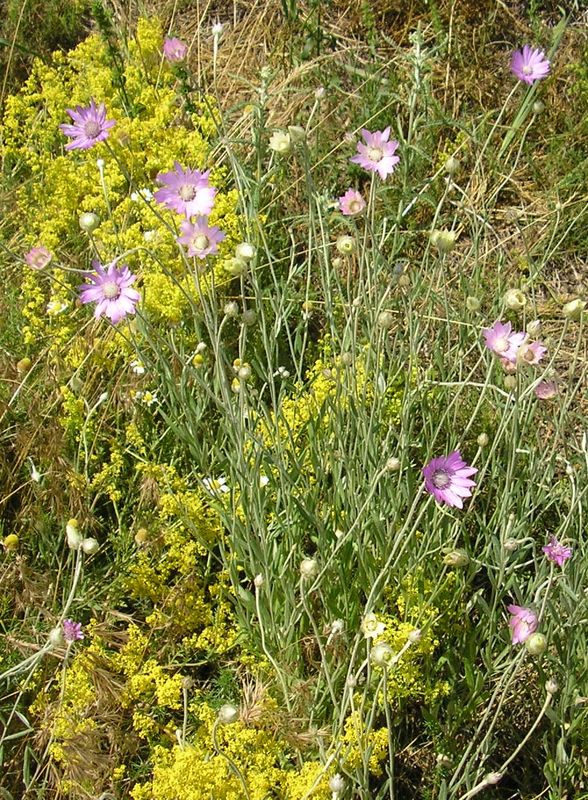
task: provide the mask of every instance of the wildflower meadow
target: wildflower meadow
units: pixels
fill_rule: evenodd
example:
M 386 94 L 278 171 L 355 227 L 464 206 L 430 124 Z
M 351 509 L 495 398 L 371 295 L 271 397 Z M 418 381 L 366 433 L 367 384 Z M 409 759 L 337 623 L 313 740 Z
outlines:
M 427 800 L 587 800 L 588 792 L 588 12 L 582 0 L 511 2 L 486 0 L 255 0 L 8 0 L 0 47 L 4 74 L 0 104 L 0 371 L 0 800 Z

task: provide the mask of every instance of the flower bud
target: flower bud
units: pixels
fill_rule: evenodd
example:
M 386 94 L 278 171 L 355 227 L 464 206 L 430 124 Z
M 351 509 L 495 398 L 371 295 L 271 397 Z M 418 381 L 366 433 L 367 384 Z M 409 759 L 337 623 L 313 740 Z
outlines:
M 237 258 L 247 261 L 252 259 L 255 255 L 255 247 L 247 242 L 241 242 L 236 246 L 235 250 L 235 254 Z
M 256 588 L 260 588 L 263 586 L 264 582 L 264 578 L 262 574 L 259 574 L 255 576 L 254 581 L 254 585 Z
M 503 775 L 498 772 L 494 772 L 488 774 L 484 779 L 484 783 L 487 785 L 497 785 L 502 779 Z
M 244 365 L 238 369 L 237 375 L 240 380 L 244 381 L 248 380 L 251 376 L 251 367 L 248 365 Z
M 559 686 L 557 682 L 553 679 L 548 679 L 545 684 L 545 689 L 547 693 L 552 695 L 556 694 L 559 690 Z
M 577 298 L 565 304 L 562 309 L 562 314 L 566 319 L 579 320 L 586 306 L 586 302 Z
M 329 784 L 329 789 L 334 793 L 339 793 L 343 790 L 345 786 L 345 782 L 342 776 L 338 773 L 330 777 Z
M 541 330 L 541 322 L 538 318 L 528 323 L 526 330 L 530 337 L 534 337 L 538 336 Z
M 477 443 L 480 448 L 483 448 L 487 446 L 489 442 L 489 438 L 487 434 L 485 432 L 481 432 L 477 438 Z
M 442 753 L 438 753 L 436 757 L 436 762 L 439 767 L 447 767 L 451 766 L 452 762 L 451 758 L 447 755 Z
M 78 524 L 77 520 L 72 518 L 68 522 L 66 526 L 66 537 L 68 548 L 75 550 L 79 550 L 83 538 L 78 528 Z
M 314 93 L 315 99 L 319 100 L 323 97 L 325 93 L 325 88 L 322 86 L 318 86 Z
M 468 565 L 470 560 L 468 555 L 464 549 L 457 549 L 449 552 L 444 556 L 443 561 L 444 564 L 454 567 L 464 567 Z
M 293 126 L 288 126 L 288 131 L 291 140 L 293 144 L 302 143 L 306 138 L 306 130 L 300 126 L 295 125 Z
M 466 307 L 470 312 L 475 312 L 479 310 L 481 306 L 481 301 L 477 297 L 471 296 L 466 297 Z
M 239 311 L 239 307 L 237 303 L 233 301 L 227 303 L 224 307 L 224 314 L 228 317 L 234 318 L 238 316 Z
M 102 158 L 98 158 L 96 161 L 97 168 L 101 171 L 104 169 L 105 165 L 105 160 Z
M 508 290 L 505 294 L 504 299 L 504 303 L 510 310 L 518 311 L 525 307 L 527 300 L 522 291 L 513 288 Z
M 300 573 L 303 578 L 311 579 L 318 575 L 319 570 L 317 561 L 313 559 L 303 559 L 300 564 Z
M 507 538 L 504 543 L 503 548 L 508 552 L 515 552 L 518 548 L 520 544 L 519 540 L 512 538 Z
M 410 284 L 410 276 L 406 273 L 404 273 L 399 276 L 397 284 L 398 283 L 399 288 L 407 288 Z
M 349 352 L 345 352 L 341 354 L 341 363 L 345 366 L 351 366 L 353 363 L 353 354 Z
M 387 471 L 391 472 L 395 472 L 400 470 L 401 466 L 401 462 L 398 458 L 394 457 L 390 457 L 386 462 L 385 466 Z
M 356 243 L 355 239 L 351 236 L 347 235 L 341 235 L 336 241 L 336 249 L 343 255 L 348 255 L 354 253 L 356 249 Z
M 252 325 L 256 322 L 257 318 L 257 312 L 253 309 L 246 309 L 243 313 L 241 318 L 243 325 Z
M 136 544 L 141 545 L 145 544 L 149 540 L 149 535 L 147 529 L 143 528 L 137 529 L 134 539 Z
M 247 272 L 247 263 L 243 259 L 236 257 L 232 257 L 225 260 L 223 264 L 225 271 L 229 273 L 232 277 L 239 277 Z
M 422 631 L 419 629 L 414 629 L 409 633 L 408 637 L 408 641 L 411 644 L 415 644 L 419 643 L 422 637 Z
M 444 170 L 450 175 L 454 175 L 458 170 L 460 166 L 459 160 L 453 156 L 451 156 L 444 162 Z
M 16 365 L 16 369 L 19 374 L 23 374 L 29 371 L 32 364 L 31 358 L 25 357 L 18 361 Z
M 537 115 L 541 114 L 545 109 L 545 107 L 544 103 L 540 100 L 536 100 L 533 104 L 532 109 L 534 114 Z
M 95 538 L 87 538 L 82 540 L 81 545 L 82 550 L 88 555 L 92 555 L 98 552 L 100 546 L 98 542 Z
M 449 253 L 454 247 L 457 236 L 456 231 L 442 230 L 434 230 L 431 234 L 430 238 L 431 244 L 443 254 Z
M 65 645 L 65 638 L 64 638 L 62 626 L 57 626 L 50 631 L 49 636 L 49 641 L 52 647 L 60 647 Z
M 531 655 L 538 656 L 545 652 L 547 645 L 547 639 L 542 633 L 534 633 L 525 640 L 525 647 Z
M 375 666 L 384 667 L 390 663 L 393 655 L 393 650 L 386 642 L 375 644 L 370 653 L 370 660 Z
M 516 389 L 517 383 L 516 377 L 513 375 L 506 375 L 504 379 L 504 387 L 509 391 Z
M 389 329 L 393 326 L 395 317 L 393 313 L 388 310 L 383 310 L 378 316 L 377 322 L 379 326 L 385 329 Z
M 228 703 L 223 705 L 219 708 L 217 719 L 220 724 L 231 724 L 235 722 L 238 718 L 239 714 L 238 709 L 233 705 Z
M 83 212 L 79 217 L 79 226 L 84 232 L 90 233 L 94 231 L 100 224 L 100 219 L 96 213 L 90 212 Z
M 4 548 L 8 551 L 14 551 L 18 548 L 19 542 L 19 537 L 15 534 L 9 534 L 4 538 L 3 543 Z

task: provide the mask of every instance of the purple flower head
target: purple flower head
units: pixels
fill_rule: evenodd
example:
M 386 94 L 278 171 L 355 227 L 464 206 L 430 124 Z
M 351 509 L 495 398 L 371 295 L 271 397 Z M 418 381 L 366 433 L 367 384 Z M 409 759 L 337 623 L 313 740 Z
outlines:
M 75 124 L 61 124 L 59 127 L 66 136 L 73 138 L 73 141 L 65 146 L 65 150 L 82 149 L 89 149 L 99 142 L 106 140 L 109 135 L 108 131 L 116 124 L 115 120 L 106 120 L 106 109 L 104 103 L 97 106 L 92 98 L 89 108 L 78 106 L 75 110 L 65 109 Z
M 165 186 L 155 192 L 154 196 L 157 201 L 180 214 L 184 214 L 188 219 L 195 216 L 208 216 L 212 210 L 217 189 L 209 185 L 209 177 L 210 171 L 201 172 L 197 170 L 184 170 L 176 160 L 175 170 L 165 173 L 159 173 L 155 178 Z
M 538 622 L 537 615 L 531 609 L 511 604 L 507 608 L 512 618 L 508 621 L 512 631 L 512 644 L 524 643 L 536 630 L 538 626 Z
M 550 63 L 542 50 L 532 48 L 526 44 L 522 49 L 512 53 L 510 67 L 515 76 L 527 84 L 532 85 L 535 81 L 540 80 L 546 77 L 550 70 Z
M 42 245 L 31 249 L 24 257 L 26 262 L 32 269 L 41 270 L 48 266 L 52 259 L 52 255 L 50 251 Z
M 536 396 L 540 399 L 545 400 L 551 399 L 556 396 L 559 392 L 558 386 L 556 381 L 543 380 L 536 386 L 534 391 Z
M 372 133 L 365 129 L 361 129 L 365 144 L 360 141 L 357 145 L 357 155 L 351 157 L 350 161 L 371 172 L 377 172 L 384 181 L 389 174 L 392 174 L 396 165 L 400 159 L 394 154 L 400 144 L 396 140 L 388 141 L 391 128 L 387 127 L 384 131 L 377 131 Z
M 97 261 L 92 261 L 95 272 L 85 273 L 89 282 L 80 287 L 80 299 L 82 303 L 96 302 L 95 317 L 107 316 L 115 325 L 127 315 L 135 313 L 135 306 L 141 296 L 135 289 L 130 288 L 136 279 L 127 266 L 117 267 L 116 262 L 103 266 Z
M 529 344 L 525 343 L 519 348 L 517 355 L 517 361 L 523 364 L 532 365 L 538 364 L 542 358 L 547 352 L 547 348 L 539 342 L 533 342 Z
M 81 623 L 75 622 L 70 619 L 63 620 L 63 632 L 66 643 L 70 644 L 76 641 L 84 639 L 84 635 L 82 631 L 82 627 Z
M 178 38 L 166 37 L 163 46 L 163 53 L 166 59 L 171 63 L 179 62 L 183 61 L 186 56 L 187 50 L 187 45 Z
M 518 350 L 524 341 L 526 336 L 525 332 L 512 332 L 512 327 L 510 322 L 502 323 L 496 320 L 491 328 L 482 329 L 486 344 L 489 349 L 501 358 L 515 364 Z
M 218 244 L 223 241 L 225 237 L 225 233 L 215 226 L 209 228 L 207 221 L 204 217 L 198 217 L 194 224 L 187 221 L 181 223 L 182 236 L 176 238 L 176 242 L 188 245 L 188 255 L 197 257 L 203 259 L 208 255 L 214 255 L 218 253 Z
M 555 536 L 551 536 L 549 544 L 543 547 L 542 550 L 548 560 L 556 564 L 560 567 L 562 567 L 566 560 L 570 558 L 572 554 L 572 549 L 560 543 Z
M 356 190 L 349 188 L 343 196 L 339 197 L 339 204 L 342 215 L 351 216 L 361 213 L 365 207 L 366 204 L 361 194 Z
M 479 470 L 466 464 L 463 460 L 459 451 L 454 451 L 447 456 L 438 457 L 431 460 L 422 470 L 425 480 L 425 490 L 433 495 L 437 502 L 463 509 L 463 498 L 471 497 L 471 488 L 477 484 L 469 477 L 475 474 Z

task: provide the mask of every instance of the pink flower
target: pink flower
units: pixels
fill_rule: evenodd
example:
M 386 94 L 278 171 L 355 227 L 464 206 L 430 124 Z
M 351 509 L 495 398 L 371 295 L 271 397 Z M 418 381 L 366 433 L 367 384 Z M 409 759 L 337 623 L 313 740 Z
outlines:
M 163 46 L 163 53 L 166 59 L 171 63 L 180 62 L 185 59 L 187 51 L 187 45 L 178 38 L 166 37 Z
M 570 558 L 572 554 L 572 549 L 560 543 L 555 536 L 551 536 L 549 544 L 543 547 L 542 550 L 545 554 L 546 558 L 561 567 L 562 567 L 566 560 Z
M 391 128 L 387 127 L 384 131 L 377 131 L 372 133 L 365 129 L 361 130 L 366 144 L 359 142 L 357 146 L 357 155 L 351 157 L 350 161 L 371 172 L 377 172 L 384 181 L 389 174 L 392 174 L 396 165 L 400 159 L 394 154 L 399 145 L 397 140 L 388 141 Z
M 176 170 L 156 175 L 158 182 L 166 185 L 154 193 L 155 200 L 160 203 L 189 218 L 195 216 L 208 216 L 212 210 L 217 189 L 209 185 L 209 177 L 210 171 L 201 172 L 197 170 L 183 169 L 177 160 L 174 165 Z
M 42 245 L 31 249 L 24 257 L 27 264 L 32 268 L 38 270 L 44 269 L 52 261 L 52 255 L 50 251 Z
M 198 217 L 194 224 L 187 221 L 182 222 L 181 226 L 182 236 L 176 238 L 176 242 L 188 245 L 188 255 L 197 257 L 203 259 L 210 254 L 214 255 L 218 253 L 218 244 L 223 241 L 225 237 L 225 233 L 215 226 L 209 228 L 207 221 L 204 217 Z
M 558 386 L 556 381 L 544 380 L 537 385 L 534 390 L 536 396 L 540 399 L 546 400 L 555 397 L 559 392 Z
M 533 342 L 529 344 L 525 343 L 519 348 L 517 355 L 517 361 L 524 364 L 535 365 L 539 363 L 542 358 L 547 352 L 547 348 L 539 342 Z
M 538 621 L 537 616 L 531 609 L 512 604 L 506 607 L 511 615 L 509 622 L 512 632 L 512 644 L 524 643 L 536 630 L 538 626 Z
M 518 350 L 524 341 L 527 335 L 523 332 L 512 333 L 512 327 L 510 322 L 502 323 L 496 320 L 491 328 L 487 328 L 482 330 L 487 347 L 502 359 L 515 363 Z
M 510 67 L 515 76 L 527 84 L 532 85 L 535 81 L 540 80 L 546 77 L 550 70 L 550 63 L 542 50 L 532 48 L 526 44 L 522 49 L 512 53 Z
M 127 266 L 117 267 L 115 261 L 103 267 L 98 261 L 93 261 L 94 273 L 90 272 L 85 275 L 90 282 L 80 287 L 80 299 L 82 303 L 97 302 L 94 317 L 107 316 L 115 325 L 127 315 L 135 313 L 135 306 L 140 298 L 139 292 L 129 287 L 136 281 L 136 276 L 132 274 Z
M 88 108 L 77 106 L 76 110 L 66 109 L 75 124 L 62 124 L 58 126 L 65 135 L 74 140 L 65 146 L 65 150 L 82 149 L 89 149 L 99 142 L 106 140 L 109 135 L 108 131 L 116 124 L 115 120 L 106 120 L 106 109 L 103 102 L 98 107 L 92 99 Z
M 350 216 L 358 214 L 364 209 L 366 204 L 361 194 L 352 188 L 349 188 L 343 196 L 339 197 L 339 202 L 341 213 L 344 215 Z
M 84 639 L 84 635 L 82 631 L 82 627 L 81 623 L 75 622 L 70 619 L 63 620 L 63 630 L 65 641 L 70 644 L 76 641 Z
M 425 490 L 434 496 L 436 501 L 463 509 L 463 499 L 471 496 L 470 489 L 476 485 L 474 481 L 469 478 L 479 470 L 466 464 L 462 459 L 459 451 L 455 451 L 448 455 L 432 459 L 422 470 L 425 480 Z

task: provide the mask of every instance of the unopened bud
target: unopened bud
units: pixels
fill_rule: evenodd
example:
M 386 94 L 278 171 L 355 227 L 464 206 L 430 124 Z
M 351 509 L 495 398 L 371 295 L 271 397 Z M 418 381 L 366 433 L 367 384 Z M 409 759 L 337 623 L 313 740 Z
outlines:
M 223 264 L 224 268 L 230 275 L 234 277 L 238 277 L 246 273 L 247 269 L 247 265 L 246 261 L 242 259 L 237 257 L 233 257 L 226 260 Z
M 444 162 L 444 168 L 446 172 L 450 175 L 454 175 L 458 170 L 460 166 L 459 160 L 453 156 L 451 156 Z
M 442 230 L 434 230 L 431 234 L 430 238 L 431 244 L 443 254 L 449 253 L 454 248 L 457 237 L 456 231 Z
M 239 307 L 237 303 L 232 301 L 225 304 L 224 309 L 224 313 L 227 317 L 234 318 L 238 316 L 239 311 Z
M 339 793 L 343 790 L 345 786 L 345 782 L 342 776 L 338 773 L 330 777 L 329 784 L 329 789 L 334 793 Z
M 540 334 L 541 328 L 541 320 L 536 319 L 528 323 L 527 328 L 527 332 L 531 337 L 535 337 Z
M 313 559 L 303 559 L 300 564 L 300 573 L 303 578 L 311 579 L 315 577 L 318 573 L 318 563 Z
M 421 641 L 422 635 L 422 631 L 419 629 L 414 629 L 409 633 L 408 637 L 408 641 L 412 644 L 416 644 Z
M 503 548 L 508 552 L 514 552 L 519 548 L 520 544 L 519 540 L 512 538 L 507 538 L 504 542 Z
M 94 231 L 100 224 L 100 219 L 96 213 L 90 212 L 85 212 L 80 215 L 79 220 L 79 225 L 80 229 L 86 232 L 90 233 Z
M 351 366 L 353 363 L 353 354 L 349 352 L 345 352 L 341 354 L 341 363 L 345 366 Z
M 395 318 L 393 312 L 386 310 L 379 313 L 377 321 L 379 326 L 385 329 L 389 329 L 393 326 Z
M 67 544 L 70 549 L 77 550 L 80 548 L 83 538 L 78 528 L 78 524 L 77 520 L 72 518 L 68 522 L 66 526 L 66 536 Z
M 17 361 L 16 368 L 18 373 L 23 374 L 29 371 L 32 364 L 31 358 L 25 357 Z
M 246 309 L 243 313 L 241 318 L 244 325 L 253 325 L 257 319 L 257 315 L 254 309 Z
M 248 380 L 251 376 L 251 368 L 249 365 L 245 365 L 240 367 L 237 373 L 239 379 L 243 381 Z
M 504 386 L 509 392 L 515 389 L 517 385 L 517 381 L 515 375 L 506 375 L 504 379 Z
M 469 311 L 474 312 L 479 311 L 481 304 L 480 300 L 476 297 L 472 296 L 468 296 L 466 299 L 466 307 Z
M 556 694 L 559 690 L 559 686 L 557 682 L 553 679 L 548 679 L 545 684 L 545 689 L 547 693 L 552 695 Z
M 336 249 L 343 255 L 348 255 L 354 253 L 356 249 L 356 243 L 355 239 L 351 236 L 347 235 L 341 235 L 336 241 Z
M 394 457 L 390 457 L 386 462 L 386 470 L 390 472 L 395 472 L 401 469 L 401 462 L 398 458 Z
M 480 448 L 483 448 L 487 446 L 489 442 L 489 438 L 487 434 L 485 432 L 481 432 L 477 438 L 477 443 Z
M 508 309 L 518 311 L 525 307 L 527 300 L 522 291 L 513 288 L 508 290 L 505 294 L 504 299 L 504 303 Z
M 294 126 L 288 126 L 288 130 L 292 143 L 296 144 L 305 141 L 306 137 L 306 132 L 304 128 L 300 126 L 292 125 Z
M 487 785 L 497 785 L 502 779 L 503 775 L 498 772 L 494 772 L 488 774 L 484 779 L 484 783 Z
M 544 111 L 545 107 L 544 103 L 540 100 L 536 100 L 533 104 L 532 108 L 534 114 L 538 115 L 542 113 Z
M 81 545 L 82 550 L 88 555 L 92 555 L 98 552 L 100 546 L 98 542 L 95 538 L 87 538 L 82 540 Z
M 255 253 L 255 247 L 247 242 L 242 242 L 237 245 L 235 249 L 235 253 L 236 257 L 245 261 L 250 260 L 254 257 Z
M 542 633 L 535 633 L 525 640 L 525 646 L 527 650 L 531 655 L 538 656 L 545 652 L 547 645 L 547 639 Z
M 238 709 L 233 705 L 228 703 L 223 705 L 219 708 L 217 719 L 220 724 L 231 724 L 235 722 L 238 718 L 239 714 Z
M 580 319 L 587 303 L 577 298 L 563 305 L 562 312 L 563 316 L 567 319 L 578 320 Z
M 145 544 L 149 540 L 149 535 L 147 529 L 143 528 L 137 529 L 134 539 L 136 544 L 141 545 Z
M 61 626 L 57 626 L 50 631 L 49 636 L 49 641 L 52 647 L 59 647 L 65 645 L 65 640 Z
M 457 549 L 449 552 L 444 556 L 443 561 L 444 564 L 454 567 L 464 567 L 468 565 L 470 560 L 468 555 L 464 549 Z
M 264 578 L 262 574 L 259 574 L 255 576 L 254 581 L 254 585 L 256 588 L 260 588 L 263 586 L 264 582 Z
M 269 142 L 269 147 L 277 153 L 281 155 L 285 155 L 290 151 L 292 143 L 291 141 L 290 134 L 284 131 L 276 131 L 271 135 Z
M 18 547 L 19 543 L 19 539 L 18 535 L 14 534 L 8 534 L 3 540 L 3 544 L 4 548 L 8 551 L 15 551 Z
M 375 644 L 370 653 L 370 659 L 373 664 L 377 666 L 384 667 L 389 664 L 393 656 L 393 650 L 386 642 Z

